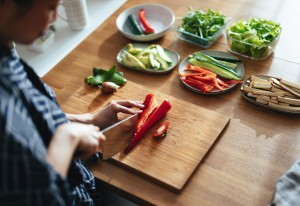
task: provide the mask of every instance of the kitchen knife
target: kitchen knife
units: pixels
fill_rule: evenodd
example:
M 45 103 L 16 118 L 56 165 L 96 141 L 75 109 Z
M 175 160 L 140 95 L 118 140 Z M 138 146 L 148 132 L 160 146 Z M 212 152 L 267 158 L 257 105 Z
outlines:
M 137 114 L 128 117 L 108 127 L 101 131 L 105 136 L 106 137 L 106 141 L 102 142 L 101 147 L 102 157 L 105 161 L 106 160 L 110 158 L 120 152 L 124 150 L 127 145 L 128 145 L 131 138 L 133 136 L 134 128 L 138 118 Z

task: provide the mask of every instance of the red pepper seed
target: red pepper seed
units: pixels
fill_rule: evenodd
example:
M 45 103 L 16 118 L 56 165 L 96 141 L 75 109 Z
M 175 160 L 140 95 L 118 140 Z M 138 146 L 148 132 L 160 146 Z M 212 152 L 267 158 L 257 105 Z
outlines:
M 165 125 L 161 126 L 161 127 L 157 129 L 156 133 L 159 134 L 163 132 L 165 128 Z

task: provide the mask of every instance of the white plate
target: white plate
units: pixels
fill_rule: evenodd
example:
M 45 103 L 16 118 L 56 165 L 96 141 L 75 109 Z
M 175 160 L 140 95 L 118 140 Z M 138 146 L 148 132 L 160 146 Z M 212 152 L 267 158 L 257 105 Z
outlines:
M 300 114 L 300 111 L 288 111 L 275 108 L 273 108 L 267 105 L 257 102 L 256 102 L 255 98 L 247 96 L 241 89 L 242 96 L 248 101 L 263 108 L 265 108 L 271 110 L 280 112 L 290 114 Z M 271 76 L 261 75 L 254 75 L 256 76 L 263 79 L 270 80 L 268 79 L 272 78 Z M 249 85 L 249 84 L 251 77 L 250 77 L 246 80 L 245 80 L 241 87 L 241 88 L 245 85 Z
M 134 7 L 129 8 L 124 11 L 117 17 L 116 24 L 119 31 L 126 37 L 133 40 L 138 41 L 146 42 L 147 41 L 151 41 L 159 38 L 162 37 L 173 24 L 175 20 L 175 16 L 171 9 L 159 4 L 142 4 Z M 135 35 L 133 34 L 125 23 L 128 16 L 128 15 L 132 14 L 138 16 L 140 9 L 144 9 L 146 13 L 146 18 L 148 22 L 152 25 L 155 30 L 155 34 L 143 35 Z
M 177 52 L 164 48 L 164 51 L 168 54 L 172 61 L 172 65 L 166 70 L 158 70 L 156 71 L 150 68 L 142 69 L 133 67 L 129 67 L 123 64 L 121 57 L 123 55 L 123 51 L 125 51 L 127 50 L 127 46 L 124 46 L 118 54 L 117 57 L 118 64 L 119 63 L 124 66 L 133 70 L 139 71 L 140 72 L 157 74 L 161 74 L 169 72 L 176 66 L 180 58 L 180 56 Z M 150 44 L 144 44 L 134 43 L 132 44 L 134 48 L 142 48 L 142 49 L 146 48 L 150 46 Z
M 239 84 L 230 84 L 229 87 L 224 89 L 225 90 L 220 90 L 214 89 L 210 92 L 204 92 L 200 90 L 189 85 L 183 81 L 180 79 L 185 86 L 189 89 L 195 92 L 203 94 L 210 95 L 219 94 L 227 92 L 231 90 Z M 216 51 L 201 51 L 201 53 L 205 53 L 204 54 L 216 57 L 225 58 L 235 60 L 239 60 L 238 58 L 230 54 L 224 52 Z M 186 57 L 181 63 L 179 66 L 179 72 L 183 73 L 184 71 L 184 70 L 189 63 L 189 60 L 188 62 L 189 57 Z M 244 74 L 244 67 L 242 63 L 243 62 L 239 62 L 236 71 L 239 76 L 241 76 L 241 80 L 243 78 Z

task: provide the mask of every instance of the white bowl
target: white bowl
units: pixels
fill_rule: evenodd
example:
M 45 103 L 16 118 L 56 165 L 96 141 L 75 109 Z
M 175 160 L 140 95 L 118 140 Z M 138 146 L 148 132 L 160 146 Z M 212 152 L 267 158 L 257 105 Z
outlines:
M 138 41 L 146 42 L 147 41 L 151 41 L 159 38 L 163 36 L 166 32 L 173 24 L 175 20 L 175 16 L 173 12 L 168 8 L 162 5 L 156 4 L 142 4 L 134 7 L 129 8 L 122 12 L 118 17 L 116 21 L 116 24 L 119 31 L 126 37 L 133 40 Z M 140 9 L 144 9 L 146 13 L 146 18 L 150 25 L 155 29 L 155 33 L 154 34 L 142 35 L 135 35 L 133 34 L 125 23 L 128 16 L 128 15 L 132 14 L 138 16 Z

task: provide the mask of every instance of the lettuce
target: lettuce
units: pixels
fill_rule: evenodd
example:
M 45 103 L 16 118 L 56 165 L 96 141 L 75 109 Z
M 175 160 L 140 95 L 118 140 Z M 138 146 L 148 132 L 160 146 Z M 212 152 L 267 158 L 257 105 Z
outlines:
M 248 20 L 241 20 L 235 23 L 228 29 L 227 33 L 229 37 L 231 37 L 232 41 L 231 46 L 231 50 L 249 56 L 259 59 L 266 57 L 269 53 L 269 44 L 273 42 L 274 40 L 278 38 L 281 32 L 281 28 L 280 24 L 271 21 L 258 18 L 252 18 Z

